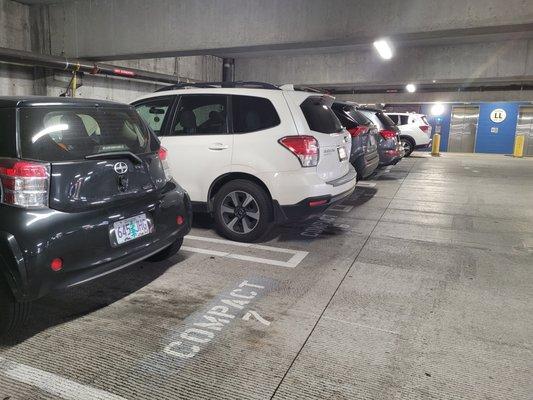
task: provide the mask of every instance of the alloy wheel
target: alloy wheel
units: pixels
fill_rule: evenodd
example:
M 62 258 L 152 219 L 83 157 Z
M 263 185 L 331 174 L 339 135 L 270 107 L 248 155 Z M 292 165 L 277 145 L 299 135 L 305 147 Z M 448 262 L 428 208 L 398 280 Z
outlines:
M 253 230 L 258 225 L 260 217 L 260 213 L 257 201 L 251 194 L 243 191 L 232 191 L 225 196 L 221 204 L 220 211 L 225 226 L 230 230 L 238 234 L 247 234 Z

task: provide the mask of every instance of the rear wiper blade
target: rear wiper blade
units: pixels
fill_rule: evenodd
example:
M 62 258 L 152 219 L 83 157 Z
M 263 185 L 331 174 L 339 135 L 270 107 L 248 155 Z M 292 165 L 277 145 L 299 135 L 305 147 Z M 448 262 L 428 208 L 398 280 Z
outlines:
M 125 158 L 129 158 L 134 162 L 138 164 L 142 164 L 143 162 L 141 158 L 133 153 L 129 151 L 115 151 L 113 152 L 108 152 L 92 154 L 85 157 L 85 159 L 108 159 Z

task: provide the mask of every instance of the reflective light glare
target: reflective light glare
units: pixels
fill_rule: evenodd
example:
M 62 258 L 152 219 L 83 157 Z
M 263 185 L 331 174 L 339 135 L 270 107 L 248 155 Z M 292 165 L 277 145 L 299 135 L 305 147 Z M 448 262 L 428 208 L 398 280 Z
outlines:
M 32 143 L 35 143 L 44 136 L 51 133 L 56 132 L 64 131 L 69 129 L 69 128 L 68 124 L 56 124 L 58 125 L 53 125 L 44 129 L 40 131 L 32 137 Z
M 416 86 L 413 84 L 411 83 L 406 85 L 406 90 L 410 93 L 414 93 L 416 90 Z
M 430 109 L 432 115 L 437 116 L 442 115 L 444 112 L 444 105 L 441 103 L 436 103 L 431 107 L 431 111 Z
M 374 42 L 373 44 L 379 54 L 382 58 L 387 60 L 392 58 L 393 54 L 391 46 L 387 40 L 382 39 Z

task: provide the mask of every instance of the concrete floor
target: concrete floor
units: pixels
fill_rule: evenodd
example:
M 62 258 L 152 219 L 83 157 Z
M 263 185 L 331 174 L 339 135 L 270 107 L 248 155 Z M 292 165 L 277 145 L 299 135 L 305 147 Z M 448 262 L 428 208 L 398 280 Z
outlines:
M 155 265 L 144 263 L 84 287 L 48 297 L 35 305 L 32 325 L 18 342 L 0 349 L 0 399 L 198 399 L 533 399 L 533 272 L 533 159 L 515 159 L 503 156 L 445 154 L 438 159 L 416 154 L 359 186 L 352 197 L 317 221 L 276 229 L 271 240 L 259 246 L 245 246 L 219 241 L 206 220 L 197 224 L 180 255 L 169 262 Z

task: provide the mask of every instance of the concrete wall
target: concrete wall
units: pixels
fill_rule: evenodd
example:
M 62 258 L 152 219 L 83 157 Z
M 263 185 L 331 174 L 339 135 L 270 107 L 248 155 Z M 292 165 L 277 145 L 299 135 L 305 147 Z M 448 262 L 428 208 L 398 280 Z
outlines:
M 48 6 L 35 6 L 29 7 L 10 0 L 0 0 L 0 47 L 6 47 L 16 49 L 45 53 L 50 53 L 50 47 L 48 19 Z M 58 71 L 4 64 L 0 63 L 0 95 L 42 95 L 57 96 L 65 91 L 71 78 L 70 74 Z M 139 60 L 115 61 L 114 64 L 134 68 L 175 75 L 184 80 L 207 80 L 214 81 L 221 80 L 222 72 L 222 61 L 219 57 L 207 56 L 192 56 L 190 57 L 145 59 Z M 140 96 L 154 91 L 162 85 L 154 83 L 110 77 L 85 75 L 81 80 L 82 86 L 77 92 L 78 97 L 83 97 L 112 100 L 122 102 L 129 102 Z
M 31 45 L 30 40 L 29 7 L 7 0 L 0 0 L 0 47 L 6 47 L 26 50 L 30 50 Z M 24 95 L 33 93 L 33 68 L 24 68 L 0 64 L 0 94 L 9 95 Z

